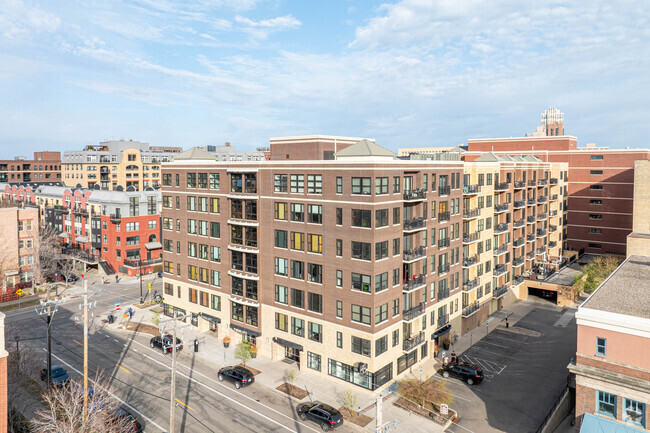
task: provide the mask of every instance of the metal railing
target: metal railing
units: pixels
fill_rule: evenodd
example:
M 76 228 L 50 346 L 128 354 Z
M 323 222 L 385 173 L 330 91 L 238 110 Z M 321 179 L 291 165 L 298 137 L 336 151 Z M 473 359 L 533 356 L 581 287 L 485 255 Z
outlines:
M 543 203 L 547 201 L 547 196 L 539 196 L 538 199 L 538 203 Z
M 528 199 L 527 200 L 527 205 L 534 205 L 536 204 L 536 200 L 534 198 L 530 198 Z
M 531 242 L 535 240 L 535 236 L 536 237 L 534 233 L 530 233 L 532 234 L 527 235 L 526 240 L 527 242 Z
M 509 186 L 509 182 L 503 182 L 495 184 L 495 188 L 494 188 L 496 191 L 509 189 L 508 188 Z
M 425 275 L 421 275 L 419 276 L 411 279 L 407 281 L 403 284 L 403 290 L 405 291 L 409 291 L 422 286 L 426 284 L 426 277 Z
M 523 246 L 525 242 L 523 237 L 521 237 L 513 241 L 513 247 L 517 248 Z
M 426 197 L 426 192 L 423 188 L 419 188 L 419 189 L 404 191 L 403 196 L 404 200 L 418 200 L 425 199 Z
M 449 264 L 443 264 L 438 266 L 438 273 L 441 274 L 448 272 L 450 267 Z
M 425 305 L 424 303 L 420 303 L 419 305 L 403 311 L 403 320 L 410 321 L 418 317 L 424 313 L 425 311 Z
M 527 260 L 531 260 L 534 259 L 535 253 L 536 252 L 532 251 L 526 254 L 526 258 Z
M 553 232 L 557 231 L 557 226 L 555 225 L 549 225 L 549 232 Z
M 462 316 L 464 317 L 468 317 L 475 313 L 480 307 L 480 306 L 477 300 L 474 303 L 464 307 L 462 311 Z
M 480 237 L 480 233 L 479 232 L 475 232 L 470 234 L 465 234 L 463 237 L 463 243 L 472 243 L 478 241 Z
M 403 230 L 406 230 L 404 231 L 419 229 L 425 227 L 426 223 L 426 221 L 422 218 L 417 218 L 409 220 L 404 220 L 403 223 Z
M 480 192 L 481 190 L 481 186 L 477 184 L 473 185 L 468 185 L 463 187 L 463 193 L 466 194 L 476 194 Z
M 537 237 L 542 237 L 546 236 L 546 230 L 544 229 L 537 229 Z
M 528 187 L 532 187 L 536 186 L 536 182 L 533 180 L 529 180 L 528 183 Z
M 547 215 L 546 213 L 541 213 L 537 215 L 537 220 L 540 221 L 546 219 Z
M 426 256 L 426 247 L 422 246 L 406 251 L 404 251 L 403 258 L 404 256 L 404 261 L 411 261 Z
M 537 186 L 542 187 L 547 185 L 547 183 L 548 183 L 546 179 L 540 179 L 542 180 L 538 180 Z
M 507 244 L 506 244 L 494 249 L 493 254 L 493 255 L 497 256 L 500 255 L 505 254 L 508 250 Z
M 524 181 L 515 181 L 514 186 L 514 188 L 519 189 L 524 188 L 526 186 L 526 182 Z
M 513 222 L 513 227 L 516 228 L 520 228 L 525 226 L 525 220 L 526 219 L 522 218 L 520 220 Z
M 551 241 L 550 243 L 549 241 L 548 247 L 551 248 L 555 248 L 557 246 L 557 242 L 555 241 Z
M 439 186 L 438 193 L 439 191 L 439 195 L 449 195 L 451 190 L 451 187 L 449 186 Z
M 544 255 L 542 254 L 546 253 L 546 249 L 545 247 L 541 247 L 536 250 L 536 255 Z
M 123 265 L 129 267 L 136 267 L 153 265 L 157 264 L 162 263 L 162 257 L 159 257 L 159 258 L 143 260 L 124 260 Z
M 410 338 L 403 341 L 403 350 L 406 351 L 410 351 L 410 350 L 424 342 L 424 338 L 425 334 L 424 331 L 419 332 L 416 336 Z
M 494 227 L 494 233 L 497 234 L 505 232 L 508 230 L 508 223 L 501 223 Z
M 474 208 L 476 209 L 465 209 L 463 213 L 463 218 L 466 219 L 470 219 L 475 218 L 480 216 L 480 209 L 478 208 Z
M 494 211 L 497 212 L 502 212 L 507 211 L 509 207 L 509 203 L 504 203 L 496 205 L 495 204 Z
M 462 287 L 463 291 L 469 291 L 479 286 L 479 278 L 474 278 L 474 279 L 463 282 L 463 286 Z
M 479 258 L 478 254 L 475 255 L 470 257 L 464 258 L 463 259 L 462 266 L 465 267 L 470 267 L 478 263 L 479 259 Z
M 447 221 L 450 219 L 450 212 L 448 211 L 444 212 L 439 212 L 438 215 L 438 219 L 440 222 Z
M 442 238 L 438 240 L 438 247 L 441 248 L 449 247 L 450 243 L 450 238 Z
M 508 286 L 504 285 L 494 289 L 493 294 L 493 298 L 497 299 L 502 297 L 506 294 L 508 290 Z
M 494 269 L 494 276 L 498 276 L 502 275 L 506 273 L 507 269 L 505 265 L 496 265 Z
M 437 294 L 437 301 L 439 301 L 448 298 L 450 294 L 449 291 L 449 287 L 442 289 L 439 288 Z
M 535 216 L 533 215 L 527 217 L 527 223 L 530 224 L 534 223 L 536 220 Z
M 519 257 L 518 257 L 513 260 L 513 266 L 517 267 L 523 264 L 525 260 L 523 256 Z
M 549 211 L 549 217 L 553 217 L 557 216 L 558 212 L 557 210 L 553 210 Z
M 558 178 L 550 178 L 550 184 L 553 185 L 557 185 L 558 183 Z
M 551 194 L 551 199 L 552 201 L 556 201 L 558 199 L 558 195 L 557 194 L 553 194 L 552 196 Z
M 448 324 L 449 322 L 449 314 L 444 314 L 446 315 L 440 316 L 438 317 L 437 324 L 437 328 L 440 328 Z
M 524 200 L 518 200 L 514 201 L 514 207 L 515 209 L 522 208 L 526 206 L 526 201 Z

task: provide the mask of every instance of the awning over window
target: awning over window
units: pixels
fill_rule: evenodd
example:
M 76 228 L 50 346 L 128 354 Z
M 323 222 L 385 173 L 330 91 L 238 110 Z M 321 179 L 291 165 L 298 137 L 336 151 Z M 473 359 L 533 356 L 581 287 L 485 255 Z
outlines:
M 258 337 L 262 334 L 256 331 L 245 328 L 241 326 L 230 323 L 230 328 L 233 329 L 238 332 L 245 333 L 248 335 Z
M 67 238 L 69 237 L 68 233 L 62 232 L 64 233 L 60 233 L 59 236 L 61 238 Z
M 291 348 L 296 349 L 300 351 L 303 351 L 303 346 L 274 336 L 273 341 L 276 343 L 281 345 L 282 346 Z
M 585 413 L 583 419 L 581 426 L 580 433 L 589 433 L 593 432 L 604 433 L 642 433 L 646 431 L 632 426 L 602 417 L 594 415 L 589 413 Z
M 221 323 L 221 319 L 217 317 L 205 314 L 206 313 L 200 313 L 199 316 L 200 317 L 211 322 Z
M 451 328 L 451 324 L 447 324 L 432 334 L 431 340 L 433 340 L 450 332 Z
M 75 242 L 85 243 L 88 242 L 88 238 L 84 236 L 78 236 L 75 238 Z
M 151 243 L 146 243 L 145 246 L 146 249 L 149 250 L 161 249 L 162 247 L 162 243 L 158 242 L 149 242 Z

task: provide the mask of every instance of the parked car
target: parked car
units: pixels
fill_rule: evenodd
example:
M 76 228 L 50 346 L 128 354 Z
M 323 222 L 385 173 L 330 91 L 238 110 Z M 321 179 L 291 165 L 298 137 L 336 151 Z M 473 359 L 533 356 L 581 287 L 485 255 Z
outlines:
M 343 425 L 343 416 L 338 410 L 331 406 L 323 403 L 315 402 L 311 402 L 307 403 L 301 404 L 297 407 L 297 412 L 301 420 L 305 421 L 309 420 L 317 424 L 325 431 L 337 429 Z
M 163 277 L 163 272 L 161 271 L 160 270 L 157 274 L 158 277 L 161 278 Z
M 156 336 L 150 339 L 150 346 L 153 348 L 158 348 L 162 349 L 166 353 L 172 353 L 172 345 L 173 337 L 170 335 L 163 336 Z M 182 341 L 178 338 L 176 338 L 176 350 L 177 352 L 183 349 Z
M 122 432 L 127 433 L 138 433 L 143 431 L 142 426 L 138 421 L 135 416 L 131 414 L 128 410 L 123 407 L 117 407 L 112 412 L 114 423 L 122 427 Z
M 219 370 L 218 375 L 219 382 L 225 380 L 232 382 L 237 389 L 243 387 L 248 386 L 254 383 L 254 376 L 252 372 L 244 367 L 238 366 L 228 366 L 230 367 L 225 367 Z
M 443 377 L 447 378 L 453 376 L 460 378 L 464 381 L 471 385 L 480 383 L 483 379 L 483 374 L 482 369 L 478 365 L 462 362 L 452 363 L 443 365 L 441 373 Z
M 51 383 L 59 387 L 63 387 L 70 381 L 70 377 L 64 368 L 58 365 L 51 365 Z M 47 378 L 47 368 L 41 369 L 41 380 L 46 382 Z
M 73 274 L 69 274 L 68 276 L 67 274 L 67 281 L 70 282 L 75 282 L 79 280 L 79 277 L 77 275 Z

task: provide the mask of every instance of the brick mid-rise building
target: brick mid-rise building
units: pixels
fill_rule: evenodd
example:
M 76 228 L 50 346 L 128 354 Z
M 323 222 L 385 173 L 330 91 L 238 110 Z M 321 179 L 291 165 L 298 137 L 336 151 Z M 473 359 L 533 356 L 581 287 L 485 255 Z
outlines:
M 2 251 L 0 258 L 0 276 L 1 280 L 0 289 L 0 300 L 4 301 L 18 298 L 15 291 L 20 288 L 31 287 L 33 279 L 38 277 L 39 222 L 37 209 L 33 207 L 2 207 L 0 211 L 0 244 Z
M 61 182 L 61 152 L 43 151 L 41 152 L 34 152 L 34 157 L 31 161 L 23 157 L 17 157 L 12 160 L 0 160 L 0 183 L 18 183 L 41 182 Z

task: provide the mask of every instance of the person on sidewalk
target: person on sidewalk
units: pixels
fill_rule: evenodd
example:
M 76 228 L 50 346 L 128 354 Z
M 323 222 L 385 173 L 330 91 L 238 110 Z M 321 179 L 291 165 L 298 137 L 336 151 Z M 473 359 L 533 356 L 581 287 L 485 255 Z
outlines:
M 452 351 L 451 356 L 451 363 L 455 365 L 458 364 L 458 358 L 455 352 Z
M 118 283 L 118 275 L 116 275 L 115 278 L 115 282 Z

